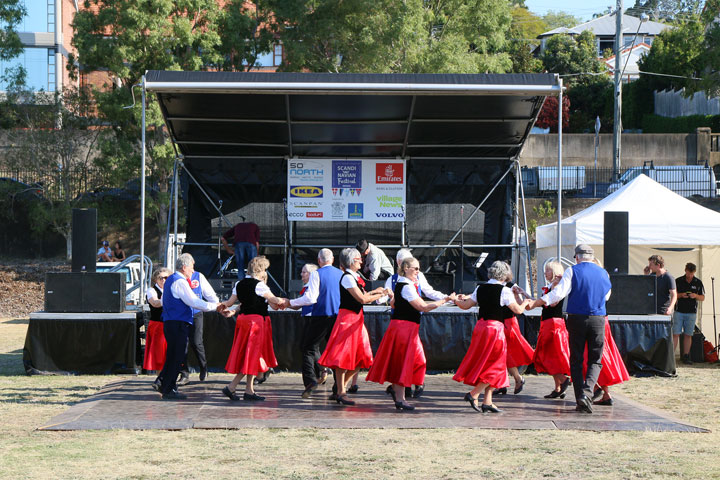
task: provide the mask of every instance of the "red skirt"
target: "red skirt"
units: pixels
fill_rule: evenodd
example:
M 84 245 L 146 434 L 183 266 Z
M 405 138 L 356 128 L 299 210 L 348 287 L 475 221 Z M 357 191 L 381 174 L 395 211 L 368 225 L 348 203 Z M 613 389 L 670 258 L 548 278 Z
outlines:
M 344 309 L 340 309 L 325 350 L 318 361 L 321 366 L 336 369 L 353 370 L 357 368 L 369 368 L 373 362 L 373 357 L 368 334 L 364 322 L 364 314 L 362 310 L 358 313 Z
M 163 329 L 164 325 L 162 321 L 149 321 L 146 334 L 145 350 L 143 366 L 144 370 L 157 371 L 162 370 L 166 359 L 167 344 L 164 335 Z
M 263 353 L 263 357 L 265 360 L 268 367 L 271 368 L 278 366 L 278 363 L 274 353 L 273 339 L 272 334 L 272 323 L 270 317 L 266 315 L 264 324 L 265 328 L 265 336 Z
M 389 382 L 407 387 L 413 385 L 423 385 L 426 369 L 426 360 L 422 344 L 419 338 L 419 324 L 404 320 L 392 319 L 376 353 L 373 364 L 365 380 L 380 383 Z
M 570 375 L 568 330 L 567 331 L 564 319 L 560 318 L 549 318 L 541 321 L 539 333 L 533 361 L 534 367 L 538 373 L 547 373 L 551 375 L 560 374 Z
M 605 324 L 605 342 L 603 352 L 601 359 L 602 368 L 599 375 L 597 383 L 599 387 L 605 387 L 619 384 L 629 380 L 629 374 L 622 358 L 612 336 L 609 322 L 606 317 Z M 583 374 L 586 375 L 587 363 L 587 348 L 584 354 Z
M 507 344 L 507 367 L 510 368 L 531 364 L 533 360 L 534 350 L 520 332 L 519 325 L 515 316 L 504 320 L 505 333 Z
M 251 375 L 255 376 L 266 371 L 270 368 L 265 357 L 267 348 L 266 331 L 266 317 L 254 314 L 247 315 L 239 314 L 236 321 L 233 344 L 225 368 L 228 373 Z
M 455 374 L 453 380 L 473 386 L 483 382 L 495 388 L 509 387 L 507 372 L 507 348 L 504 325 L 500 322 L 493 320 L 486 321 L 480 318 L 474 328 L 470 346 Z

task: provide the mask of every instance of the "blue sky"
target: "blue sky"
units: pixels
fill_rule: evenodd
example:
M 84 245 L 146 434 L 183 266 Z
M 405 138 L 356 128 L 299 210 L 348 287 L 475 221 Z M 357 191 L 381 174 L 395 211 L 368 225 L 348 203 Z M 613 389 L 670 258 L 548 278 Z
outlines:
M 534 13 L 543 16 L 548 10 L 557 11 L 563 11 L 572 15 L 584 21 L 590 20 L 593 14 L 603 12 L 610 6 L 614 9 L 616 5 L 616 0 L 526 0 L 525 3 L 529 10 Z M 624 0 L 624 9 L 631 7 L 635 4 L 634 0 Z

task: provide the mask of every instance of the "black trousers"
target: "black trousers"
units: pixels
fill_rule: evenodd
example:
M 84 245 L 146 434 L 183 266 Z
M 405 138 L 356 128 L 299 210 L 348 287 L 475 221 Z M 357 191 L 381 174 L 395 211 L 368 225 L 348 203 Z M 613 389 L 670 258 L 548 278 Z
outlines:
M 302 366 L 302 375 L 305 388 L 317 381 L 319 374 L 319 366 L 317 363 L 321 355 L 320 346 L 323 340 L 327 341 L 334 325 L 336 319 L 336 315 L 331 316 L 311 316 L 305 317 L 306 326 L 301 340 Z
M 605 318 L 601 316 L 594 316 L 569 314 L 566 323 L 569 336 L 570 360 L 570 369 L 576 400 L 580 399 L 583 394 L 592 399 L 593 391 L 602 367 L 601 360 L 605 337 Z M 583 372 L 584 354 L 586 346 L 588 353 L 586 375 L 583 379 Z
M 166 358 L 164 366 L 159 376 L 162 380 L 161 393 L 168 393 L 177 388 L 176 380 L 181 369 L 182 363 L 187 353 L 188 336 L 190 328 L 190 324 L 182 321 L 164 321 L 163 330 L 167 345 Z
M 203 312 L 198 312 L 193 317 L 193 323 L 190 327 L 188 339 L 188 345 L 194 352 L 202 369 L 207 369 L 207 363 L 203 339 Z M 190 349 L 186 349 L 186 353 L 181 370 L 187 373 L 189 372 L 189 368 L 187 358 L 187 351 Z

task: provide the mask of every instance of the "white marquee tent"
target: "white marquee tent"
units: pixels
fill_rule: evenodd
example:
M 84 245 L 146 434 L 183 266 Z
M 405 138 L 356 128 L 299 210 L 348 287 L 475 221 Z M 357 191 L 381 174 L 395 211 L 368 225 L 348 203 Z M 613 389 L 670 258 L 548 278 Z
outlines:
M 683 276 L 685 263 L 691 262 L 697 265 L 696 276 L 703 281 L 706 291 L 706 302 L 700 304 L 701 315 L 698 323 L 706 337 L 713 338 L 714 329 L 712 311 L 711 278 L 720 273 L 720 213 L 701 206 L 675 193 L 644 175 L 638 177 L 612 194 L 588 208 L 572 216 L 562 220 L 562 257 L 572 259 L 575 245 L 583 243 L 593 246 L 597 258 L 603 262 L 604 211 L 629 211 L 629 274 L 642 274 L 649 256 L 659 254 L 664 258 L 668 272 L 675 277 Z M 537 227 L 536 241 L 538 269 L 557 252 L 557 222 Z

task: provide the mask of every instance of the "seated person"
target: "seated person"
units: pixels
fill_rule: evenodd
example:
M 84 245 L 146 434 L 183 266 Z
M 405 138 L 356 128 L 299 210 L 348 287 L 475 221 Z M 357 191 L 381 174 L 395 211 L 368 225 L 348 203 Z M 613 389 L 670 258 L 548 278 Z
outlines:
M 394 272 L 393 265 L 383 251 L 365 239 L 361 239 L 356 245 L 356 249 L 360 252 L 363 259 L 363 265 L 361 272 L 367 279 L 371 281 L 388 279 Z
M 113 253 L 109 246 L 109 242 L 106 240 L 102 242 L 102 245 L 97 254 L 97 262 L 111 262 L 113 257 Z
M 113 261 L 117 261 L 121 262 L 126 259 L 126 255 L 119 241 L 116 241 L 114 246 L 113 253 Z

